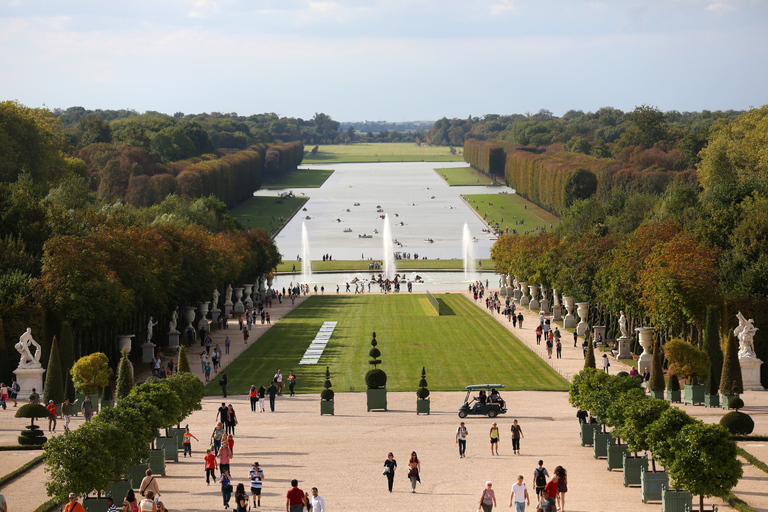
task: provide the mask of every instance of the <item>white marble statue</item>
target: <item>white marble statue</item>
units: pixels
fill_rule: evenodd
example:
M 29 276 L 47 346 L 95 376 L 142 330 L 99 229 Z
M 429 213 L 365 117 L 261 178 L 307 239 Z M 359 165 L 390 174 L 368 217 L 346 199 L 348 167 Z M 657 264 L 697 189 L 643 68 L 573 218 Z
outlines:
M 230 283 L 226 288 L 225 293 L 225 304 L 232 304 L 232 295 L 233 291 Z
M 747 320 L 740 311 L 737 315 L 740 324 L 734 329 L 733 333 L 739 341 L 739 348 L 738 355 L 739 359 L 750 358 L 757 358 L 756 354 L 754 350 L 754 335 L 758 329 L 754 325 L 754 319 Z
M 540 289 L 542 297 L 541 296 L 541 301 L 543 301 L 547 300 L 547 297 L 546 290 L 543 285 L 540 285 Z
M 519 288 L 519 282 L 517 276 L 515 276 L 513 282 L 513 290 L 518 290 Z
M 554 307 L 555 306 L 561 306 L 558 294 L 556 289 L 553 288 Z
M 41 352 L 41 347 L 32 337 L 31 328 L 27 328 L 24 334 L 20 337 L 19 341 L 15 346 L 16 350 L 21 354 L 21 356 L 18 368 L 41 368 L 42 366 L 40 362 Z M 30 347 L 35 346 L 35 351 L 33 355 Z
M 627 320 L 625 316 L 623 311 L 620 311 L 620 317 L 618 321 L 619 325 L 619 328 L 622 335 L 621 337 L 623 338 L 627 338 Z
M 213 294 L 212 309 L 218 309 L 218 305 L 220 294 L 221 293 L 217 290 L 219 289 L 214 289 Z
M 147 331 L 147 337 L 146 342 L 147 344 L 151 343 L 151 341 L 153 334 L 153 329 L 155 325 L 159 322 L 153 322 L 153 318 L 151 315 L 148 322 Z
M 171 315 L 171 319 L 169 322 L 169 332 L 176 332 L 178 317 L 178 308 L 173 311 Z

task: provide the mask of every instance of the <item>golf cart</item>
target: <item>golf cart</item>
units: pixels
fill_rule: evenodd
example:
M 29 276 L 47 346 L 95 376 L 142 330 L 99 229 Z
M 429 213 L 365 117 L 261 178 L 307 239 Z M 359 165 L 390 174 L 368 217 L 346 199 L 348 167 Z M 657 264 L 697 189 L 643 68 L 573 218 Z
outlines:
M 458 414 L 460 418 L 464 418 L 469 415 L 479 415 L 486 416 L 493 418 L 500 414 L 507 413 L 506 404 L 496 391 L 506 386 L 499 384 L 483 384 L 466 386 L 467 393 L 463 404 L 460 408 Z M 472 397 L 473 391 L 483 396 L 484 400 L 479 397 Z M 497 393 L 491 393 L 492 391 Z

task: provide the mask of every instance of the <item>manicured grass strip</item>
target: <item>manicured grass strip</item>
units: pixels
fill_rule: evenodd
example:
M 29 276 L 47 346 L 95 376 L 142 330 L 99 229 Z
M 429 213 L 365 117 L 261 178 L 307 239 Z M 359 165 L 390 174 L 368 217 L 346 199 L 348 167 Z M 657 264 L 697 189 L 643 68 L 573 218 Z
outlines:
M 451 186 L 484 186 L 492 184 L 493 180 L 486 175 L 481 173 L 470 167 L 460 167 L 456 168 L 439 168 L 433 169 Z
M 737 454 L 745 459 L 749 462 L 756 468 L 761 470 L 766 473 L 768 473 L 768 466 L 762 461 L 758 459 L 742 448 L 737 446 Z
M 280 198 L 276 196 L 260 196 L 251 198 L 228 212 L 241 222 L 245 228 L 261 228 L 272 234 L 277 233 L 288 221 L 295 212 L 300 209 L 309 198 L 305 197 L 296 197 Z
M 302 163 L 336 163 L 422 161 L 434 162 L 447 161 L 463 161 L 463 155 L 451 155 L 449 147 L 439 146 L 418 146 L 414 143 L 359 143 L 361 144 L 338 145 L 321 145 L 316 155 L 306 155 Z
M 277 182 L 263 185 L 261 188 L 268 189 L 303 188 L 318 188 L 327 180 L 334 171 L 330 170 L 310 168 L 304 169 L 296 169 Z
M 19 468 L 4 476 L 0 478 L 0 487 L 4 486 L 16 478 L 20 476 L 40 463 L 44 460 L 46 454 L 41 454 Z
M 479 194 L 477 195 L 467 195 L 463 196 L 472 208 L 492 226 L 498 226 L 503 232 L 507 228 L 511 234 L 515 228 L 520 235 L 529 231 L 532 232 L 536 227 L 548 229 L 556 227 L 559 223 L 559 218 L 516 194 Z M 524 224 L 519 224 L 522 220 Z
M 397 260 L 395 263 L 398 271 L 409 270 L 434 269 L 445 270 L 463 270 L 463 260 L 455 259 L 450 260 Z M 312 261 L 312 267 L 313 271 L 343 271 L 368 272 L 368 261 L 362 260 L 343 260 L 321 261 Z M 292 272 L 294 264 L 297 271 L 301 271 L 301 262 L 294 260 L 286 260 L 277 266 L 277 272 Z M 494 270 L 494 265 L 493 260 L 487 259 L 477 260 L 481 263 L 484 270 Z M 377 274 L 382 271 L 378 270 L 372 272 Z
M 19 445 L 15 446 L 0 446 L 0 451 L 11 451 L 32 450 L 41 450 L 41 446 L 24 446 Z
M 435 294 L 440 304 L 440 316 L 435 315 L 423 294 L 367 294 L 363 296 L 343 295 L 312 296 L 282 319 L 226 368 L 231 393 L 245 394 L 251 385 L 267 385 L 279 368 L 287 375 L 291 369 L 297 374 L 296 392 L 319 393 L 322 389 L 325 367 L 330 365 L 334 391 L 364 391 L 364 377 L 368 370 L 371 333 L 375 331 L 381 352 L 382 368 L 388 375 L 387 389 L 391 391 L 416 391 L 422 366 L 426 366 L 430 391 L 461 390 L 468 384 L 503 383 L 507 390 L 568 390 L 568 382 L 496 321 L 460 294 Z M 298 365 L 299 360 L 324 321 L 338 321 L 336 328 L 317 365 Z M 220 394 L 218 383 L 212 382 L 205 388 L 208 395 Z
M 727 495 L 721 497 L 726 503 L 736 510 L 740 512 L 758 512 L 751 507 L 745 502 L 732 493 L 728 493 Z

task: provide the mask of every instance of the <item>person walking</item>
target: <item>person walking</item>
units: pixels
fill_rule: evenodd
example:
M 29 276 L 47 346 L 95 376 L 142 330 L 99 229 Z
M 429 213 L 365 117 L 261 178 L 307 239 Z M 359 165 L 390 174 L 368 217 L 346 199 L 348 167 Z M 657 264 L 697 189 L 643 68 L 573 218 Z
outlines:
M 610 367 L 610 363 L 607 357 L 607 354 L 603 354 L 603 364 L 602 362 L 603 369 L 606 374 L 610 373 L 609 372 L 608 368 Z
M 420 462 L 415 451 L 413 451 L 409 460 L 408 465 L 409 469 L 408 472 L 408 476 L 410 480 L 412 489 L 412 493 L 415 493 L 416 483 L 417 482 L 421 483 L 420 476 L 420 468 L 421 470 Z
M 231 484 L 231 477 L 228 471 L 223 471 L 220 476 L 219 481 L 221 485 L 221 489 L 222 497 L 225 509 L 229 509 L 229 501 L 231 498 L 233 488 Z
M 217 455 L 219 462 L 219 468 L 221 475 L 229 471 L 230 467 L 230 463 L 232 455 L 232 451 L 229 445 L 229 437 L 227 434 L 223 434 L 222 440 L 221 447 Z
M 245 492 L 244 483 L 238 483 L 235 491 L 236 511 L 239 512 L 248 512 L 248 498 Z
M 206 382 L 209 382 L 210 380 L 211 367 L 210 363 L 206 362 L 204 368 L 205 378 Z
M 267 394 L 269 395 L 269 399 L 270 407 L 271 412 L 274 412 L 275 404 L 275 398 L 278 393 L 278 389 L 276 385 L 275 381 L 273 381 L 267 390 Z
M 392 452 L 390 452 L 387 457 L 384 463 L 384 471 L 383 471 L 387 478 L 388 482 L 388 489 L 390 493 L 392 492 L 393 484 L 395 473 L 397 466 L 396 460 L 395 460 Z
M 546 490 L 542 490 L 541 494 L 541 498 L 537 506 L 537 510 L 539 510 L 542 512 L 556 512 L 557 510 L 556 502 L 554 497 L 550 497 Z
M 194 439 L 199 442 L 199 440 L 195 436 L 190 433 L 189 427 L 186 427 L 185 431 L 183 435 L 183 440 L 184 458 L 186 458 L 188 453 L 190 457 L 192 457 L 191 444 L 191 439 L 195 438 Z
M 219 380 L 219 384 L 222 390 L 223 398 L 227 398 L 227 391 L 226 389 L 228 381 L 228 378 L 226 373 L 222 373 L 220 378 Z
M 225 402 L 221 402 L 221 406 L 217 410 L 217 412 L 215 420 L 221 424 L 226 425 L 228 414 L 228 408 Z
M 562 357 L 562 345 L 559 337 L 553 337 L 555 343 L 556 349 L 556 355 L 557 359 L 561 359 Z
M 494 455 L 494 446 L 496 451 L 495 455 L 499 455 L 498 451 L 499 435 L 499 430 L 496 423 L 494 422 L 491 427 L 489 432 L 490 438 L 491 450 L 491 454 Z
M 461 422 L 459 427 L 456 433 L 456 442 L 458 445 L 460 458 L 464 458 L 466 449 L 466 438 L 468 434 L 466 427 L 464 422 Z
M 263 385 L 259 387 L 258 392 L 258 403 L 259 411 L 261 412 L 265 412 L 265 398 L 266 390 Z
M 550 498 L 553 498 L 557 500 L 559 493 L 558 488 L 559 488 L 558 484 L 559 478 L 557 474 L 554 474 L 551 479 L 547 484 L 545 488 L 545 492 L 547 492 Z
M 224 425 L 219 421 L 212 432 L 210 441 L 213 447 L 214 453 L 217 456 L 222 444 L 222 439 L 225 432 Z
M 74 493 L 70 493 L 68 497 L 68 503 L 64 508 L 64 512 L 85 512 L 85 508 L 81 504 L 77 502 L 77 497 Z M 7 511 L 7 506 L 5 508 Z
M 314 512 L 326 512 L 325 501 L 320 495 L 319 497 L 318 489 L 315 487 L 311 488 L 312 496 L 310 499 L 311 511 Z
M 208 355 L 206 352 L 202 352 L 199 357 L 200 357 L 201 367 L 201 371 L 205 372 L 205 368 L 208 362 Z
M 482 509 L 483 512 L 491 512 L 493 508 L 496 504 L 495 494 L 492 488 L 492 482 L 487 480 L 486 484 L 486 488 L 483 489 L 480 502 L 479 509 Z
M 643 381 L 645 388 L 646 392 L 648 391 L 649 387 L 650 373 L 649 368 L 647 365 L 644 369 L 643 376 Z
M 282 370 L 278 370 L 273 379 L 277 387 L 277 392 L 278 396 L 282 396 L 283 382 L 283 377 L 281 371 Z
M 524 512 L 526 504 L 530 507 L 530 500 L 526 484 L 524 482 L 524 476 L 519 475 L 516 483 L 512 486 L 512 490 L 510 498 L 510 508 L 514 503 L 515 512 Z
M 523 327 L 523 318 L 524 320 L 522 313 L 519 313 L 517 317 L 517 320 L 518 326 L 521 330 Z
M 263 485 L 264 473 L 260 467 L 258 462 L 254 462 L 252 468 L 249 473 L 251 492 L 254 506 L 260 506 L 260 502 Z
M 542 328 L 541 324 L 535 329 L 536 343 L 538 345 L 540 345 L 542 334 Z
M 520 455 L 520 439 L 524 436 L 521 428 L 519 424 L 517 419 L 515 419 L 511 428 L 512 439 L 513 449 L 513 453 Z
M 139 504 L 139 512 L 157 512 L 157 506 L 155 502 L 156 497 L 154 491 L 148 490 L 144 495 L 144 497 Z
M 534 471 L 534 477 L 535 489 L 537 497 L 541 495 L 541 493 L 545 488 L 547 484 L 548 471 L 543 466 L 543 461 L 539 459 L 538 463 L 538 467 Z
M 206 452 L 205 460 L 205 464 L 206 482 L 209 487 L 211 478 L 216 482 L 215 471 L 218 467 L 216 457 L 212 450 L 208 449 Z
M 238 422 L 235 411 L 232 404 L 229 404 L 227 414 L 227 418 L 229 429 L 229 434 L 233 436 L 235 433 L 235 428 Z
M 295 394 L 294 389 L 296 381 L 296 377 L 292 369 L 289 373 L 288 380 L 290 394 L 288 395 L 292 397 L 296 395 Z
M 82 406 L 82 411 L 86 422 L 90 421 L 92 417 L 94 408 L 89 396 L 86 396 Z
M 546 346 L 546 350 L 548 355 L 548 359 L 551 359 L 552 354 L 553 350 L 553 340 L 548 337 L 547 337 L 545 342 Z
M 565 495 L 568 491 L 567 484 L 567 473 L 565 469 L 561 466 L 557 466 L 554 471 L 556 476 L 558 477 L 557 484 L 558 482 L 558 490 L 557 503 L 558 509 L 562 512 L 564 512 L 565 502 Z
M 294 479 L 291 482 L 291 488 L 286 495 L 286 512 L 302 512 L 306 502 L 305 494 L 302 490 L 298 488 L 298 480 Z
M 48 404 L 46 407 L 49 412 L 49 432 L 55 432 L 56 430 L 57 418 L 56 420 L 57 414 L 57 410 L 53 400 L 49 400 Z M 4 399 L 3 402 L 4 404 Z
M 257 405 L 259 400 L 258 391 L 255 386 L 255 385 L 250 386 L 249 396 L 252 413 L 256 411 Z
M 152 469 L 147 469 L 145 473 L 146 476 L 142 479 L 139 490 L 142 496 L 147 496 L 151 491 L 153 495 L 159 498 L 160 494 L 159 487 L 157 480 L 153 475 Z

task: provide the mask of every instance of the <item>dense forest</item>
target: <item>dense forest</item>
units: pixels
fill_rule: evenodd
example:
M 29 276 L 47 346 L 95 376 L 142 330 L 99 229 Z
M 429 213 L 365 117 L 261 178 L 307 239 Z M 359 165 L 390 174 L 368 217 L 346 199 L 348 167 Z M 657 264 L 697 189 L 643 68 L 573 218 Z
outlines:
M 562 293 L 590 303 L 590 324 L 608 326 L 609 337 L 615 337 L 618 314 L 623 310 L 634 327 L 654 324 L 656 336 L 663 342 L 678 336 L 700 346 L 707 309 L 714 308 L 723 337 L 736 326 L 735 314 L 740 310 L 760 328 L 754 342 L 758 357 L 768 361 L 768 158 L 768 105 L 742 113 L 703 113 L 678 115 L 642 105 L 628 116 L 615 115 L 620 122 L 610 129 L 599 118 L 610 111 L 578 117 L 583 130 L 570 130 L 572 120 L 544 119 L 509 125 L 494 136 L 466 139 L 464 157 L 477 170 L 503 176 L 507 184 L 523 196 L 563 218 L 555 232 L 541 232 L 531 236 L 502 236 L 491 251 L 497 268 L 533 283 L 556 288 Z M 763 383 L 768 383 L 768 365 L 762 365 Z

